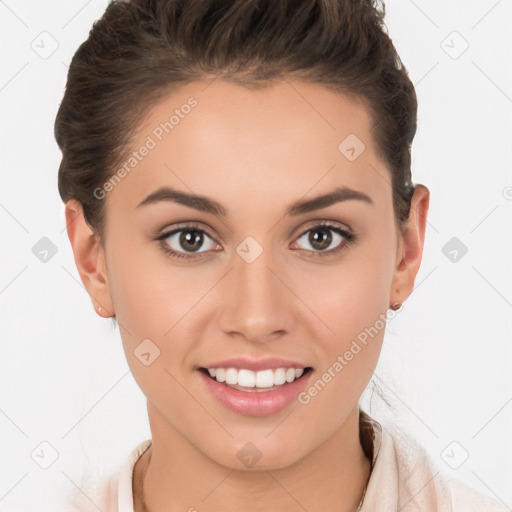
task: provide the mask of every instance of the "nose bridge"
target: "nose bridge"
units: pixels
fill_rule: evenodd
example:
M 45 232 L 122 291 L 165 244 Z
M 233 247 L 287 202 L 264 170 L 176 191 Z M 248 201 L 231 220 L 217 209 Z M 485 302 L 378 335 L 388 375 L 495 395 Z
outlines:
M 221 328 L 228 333 L 238 333 L 253 341 L 264 341 L 280 332 L 289 329 L 290 309 L 290 293 L 276 275 L 271 250 L 258 249 L 253 240 L 246 240 L 239 245 L 233 263 L 234 269 L 230 272 L 229 285 L 229 290 L 225 296 L 221 318 Z

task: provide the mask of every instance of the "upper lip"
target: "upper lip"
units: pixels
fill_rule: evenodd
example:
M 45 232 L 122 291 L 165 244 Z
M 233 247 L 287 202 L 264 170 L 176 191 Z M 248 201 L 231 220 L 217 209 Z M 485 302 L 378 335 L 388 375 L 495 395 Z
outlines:
M 258 371 L 267 369 L 288 368 L 299 368 L 304 369 L 308 367 L 308 366 L 293 360 L 285 359 L 283 358 L 269 357 L 258 359 L 253 359 L 246 357 L 239 357 L 221 360 L 202 366 L 204 368 L 225 368 L 246 369 L 254 371 Z

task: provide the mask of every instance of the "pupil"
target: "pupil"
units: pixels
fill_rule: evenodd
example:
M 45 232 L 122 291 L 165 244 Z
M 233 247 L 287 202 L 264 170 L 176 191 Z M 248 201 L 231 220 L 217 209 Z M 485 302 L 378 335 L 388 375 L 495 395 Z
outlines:
M 316 231 L 312 231 L 309 237 L 309 240 L 312 246 L 320 250 L 326 249 L 331 244 L 332 240 L 332 235 L 329 229 L 317 229 Z M 324 235 L 317 236 L 318 233 L 323 233 Z
M 201 247 L 203 239 L 202 233 L 195 231 L 183 231 L 180 237 L 180 244 L 186 249 L 193 251 L 197 251 Z M 190 246 L 187 249 L 187 244 Z

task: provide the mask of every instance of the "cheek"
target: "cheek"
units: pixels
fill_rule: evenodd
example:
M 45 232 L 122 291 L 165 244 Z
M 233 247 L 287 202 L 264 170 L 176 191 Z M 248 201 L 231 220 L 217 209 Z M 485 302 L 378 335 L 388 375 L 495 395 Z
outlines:
M 171 271 L 171 265 L 166 261 L 166 256 L 159 247 L 157 242 L 148 241 L 134 235 L 119 227 L 117 231 L 112 233 L 109 243 L 108 259 L 109 263 L 109 286 L 117 317 L 126 324 L 127 330 L 131 327 L 137 330 L 157 331 L 161 337 L 164 326 L 168 329 L 172 326 L 172 311 L 168 306 L 174 304 L 178 309 L 182 301 L 182 284 L 179 270 Z
M 315 331 L 312 338 L 318 340 L 322 371 L 331 371 L 326 380 L 336 374 L 336 382 L 346 390 L 361 392 L 371 377 L 371 372 L 376 366 L 384 337 L 395 253 L 393 245 L 376 231 L 372 236 L 367 236 L 364 242 L 348 252 L 339 266 L 333 267 L 315 282 L 314 292 L 308 293 L 308 304 L 318 318 L 313 324 Z
M 145 340 L 151 340 L 160 352 L 154 365 L 169 368 L 174 368 L 181 363 L 195 341 L 193 330 L 202 327 L 204 320 L 200 314 L 201 309 L 196 307 L 199 300 L 214 284 L 213 277 L 201 266 L 193 267 L 179 266 L 169 262 L 166 255 L 158 247 L 158 242 L 152 243 L 138 241 L 126 242 L 128 238 L 121 233 L 117 238 L 111 237 L 110 251 L 107 256 L 110 263 L 108 271 L 109 286 L 119 326 L 128 363 L 137 372 L 141 362 L 135 359 L 140 344 Z
M 388 309 L 389 294 L 392 275 L 391 259 L 385 255 L 377 257 L 369 249 L 365 251 L 359 251 L 336 267 L 332 268 L 320 278 L 315 280 L 315 287 L 308 283 L 309 290 L 303 289 L 302 293 L 311 309 L 323 321 L 324 331 L 330 333 L 333 338 L 347 339 L 365 327 L 370 326 Z
M 158 253 L 158 249 L 156 245 L 135 240 L 120 229 L 109 240 L 109 249 L 107 255 L 109 288 L 120 330 L 128 362 L 132 367 L 133 352 L 143 340 L 151 339 L 159 348 L 165 338 L 163 334 L 170 330 L 177 320 L 169 308 L 169 304 L 177 303 L 176 290 L 173 281 L 162 274 L 162 263 L 164 259 Z
M 374 226 L 359 246 L 354 246 L 354 251 L 350 255 L 342 269 L 342 279 L 337 280 L 335 275 L 333 279 L 344 307 L 343 318 L 349 318 L 357 325 L 364 326 L 373 324 L 379 315 L 388 309 L 390 288 L 393 277 L 396 249 L 393 244 L 392 231 Z
M 310 400 L 318 415 L 331 414 L 333 421 L 342 422 L 348 411 L 356 405 L 369 382 L 379 359 L 386 326 L 386 296 L 376 285 L 371 272 L 348 272 L 346 280 L 332 281 L 330 299 L 319 314 L 329 330 L 324 325 L 315 332 L 313 339 L 318 340 L 316 351 L 319 364 L 313 380 L 304 397 L 305 403 Z

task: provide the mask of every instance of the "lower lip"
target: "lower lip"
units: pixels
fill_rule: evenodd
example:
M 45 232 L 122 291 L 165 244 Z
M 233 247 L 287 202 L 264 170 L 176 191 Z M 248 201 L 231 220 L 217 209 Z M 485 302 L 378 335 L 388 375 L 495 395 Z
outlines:
M 271 391 L 240 391 L 232 388 L 209 377 L 202 371 L 198 371 L 207 388 L 215 398 L 233 412 L 244 415 L 251 416 L 263 416 L 276 413 L 284 409 L 291 404 L 304 389 L 312 372 L 311 369 L 300 378 L 290 383 L 284 384 L 278 389 Z

